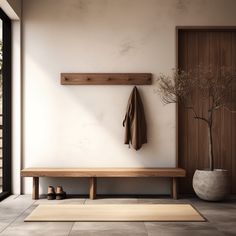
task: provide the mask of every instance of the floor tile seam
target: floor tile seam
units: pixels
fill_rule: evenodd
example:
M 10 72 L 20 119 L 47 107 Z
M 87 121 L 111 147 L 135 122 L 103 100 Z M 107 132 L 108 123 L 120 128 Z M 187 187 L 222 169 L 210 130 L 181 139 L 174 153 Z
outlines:
M 146 233 L 147 236 L 149 235 L 148 230 L 146 224 L 146 222 L 143 222 Z
M 0 202 L 0 206 L 3 205 L 7 204 L 10 200 L 14 200 L 13 196 L 12 198 L 13 195 L 10 195 L 10 196 L 6 198 L 1 201 Z
M 74 226 L 76 222 L 73 222 L 72 226 L 69 232 L 68 236 L 70 236 L 71 233 Z M 82 203 L 82 205 L 85 205 L 87 200 L 86 198 L 85 198 Z
M 221 229 L 223 230 L 217 229 L 218 232 L 224 234 L 226 236 L 232 235 L 231 234 L 230 230 L 225 230 Z
M 0 235 L 1 234 L 9 227 L 21 216 L 31 207 L 33 206 L 33 204 L 37 201 L 34 201 L 34 202 L 29 205 L 31 206 L 29 206 L 18 215 L 10 222 L 0 231 Z
M 18 197 L 22 195 L 19 194 L 17 195 L 13 198 L 14 200 L 18 198 Z
M 74 226 L 75 222 L 73 222 L 69 231 L 68 236 L 70 236 L 71 233 Z

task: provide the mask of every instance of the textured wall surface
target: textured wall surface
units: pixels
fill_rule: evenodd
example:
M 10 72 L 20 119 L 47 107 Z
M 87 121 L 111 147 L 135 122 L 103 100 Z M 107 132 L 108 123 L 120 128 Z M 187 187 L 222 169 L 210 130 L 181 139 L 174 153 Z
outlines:
M 148 128 L 148 143 L 138 152 L 123 145 L 124 130 L 122 124 L 127 102 L 132 86 L 60 86 L 60 72 L 148 72 L 153 73 L 154 77 L 161 72 L 168 73 L 175 65 L 175 27 L 186 25 L 236 25 L 236 17 L 235 13 L 236 1 L 214 0 L 181 1 L 173 0 L 66 0 L 23 0 L 23 84 L 24 100 L 23 119 L 24 166 L 72 167 L 174 167 L 176 155 L 176 111 L 174 105 L 163 106 L 158 96 L 154 93 L 155 83 L 151 86 L 139 86 L 145 109 Z M 169 193 L 169 180 L 141 179 L 124 179 L 122 180 L 99 180 L 99 193 Z M 85 193 L 87 189 L 87 180 L 43 179 L 41 186 L 41 192 L 45 192 L 48 184 L 62 184 L 69 193 Z M 25 192 L 29 193 L 32 189 L 30 180 L 25 181 Z

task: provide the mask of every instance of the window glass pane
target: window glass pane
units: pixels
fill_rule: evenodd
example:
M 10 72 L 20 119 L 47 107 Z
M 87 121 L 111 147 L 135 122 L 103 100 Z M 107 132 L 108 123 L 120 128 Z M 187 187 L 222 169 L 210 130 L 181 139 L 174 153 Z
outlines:
M 0 201 L 7 197 L 11 192 L 11 21 L 0 7 Z M 3 92 L 6 86 L 6 93 Z

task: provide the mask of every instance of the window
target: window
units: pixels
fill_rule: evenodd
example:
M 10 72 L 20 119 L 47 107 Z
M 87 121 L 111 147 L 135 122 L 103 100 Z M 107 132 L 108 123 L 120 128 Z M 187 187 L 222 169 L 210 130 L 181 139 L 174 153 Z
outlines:
M 0 7 L 0 201 L 11 193 L 11 21 Z

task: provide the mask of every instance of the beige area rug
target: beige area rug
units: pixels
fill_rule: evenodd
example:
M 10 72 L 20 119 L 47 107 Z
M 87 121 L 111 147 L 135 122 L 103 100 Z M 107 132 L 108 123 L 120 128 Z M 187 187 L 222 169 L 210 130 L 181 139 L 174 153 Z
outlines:
M 49 221 L 65 221 L 69 222 L 78 221 L 206 221 L 191 205 L 187 204 L 105 204 L 98 205 L 89 204 L 65 205 L 61 204 L 59 205 L 40 205 L 33 210 L 32 212 L 24 221 L 28 222 Z

